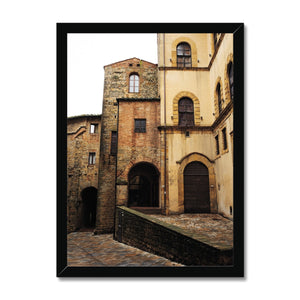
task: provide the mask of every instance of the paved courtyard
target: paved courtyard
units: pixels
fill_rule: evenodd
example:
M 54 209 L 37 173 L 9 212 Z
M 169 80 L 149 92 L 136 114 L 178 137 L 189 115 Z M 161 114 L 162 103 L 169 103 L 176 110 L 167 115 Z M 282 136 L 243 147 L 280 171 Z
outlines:
M 75 232 L 68 234 L 68 266 L 93 266 L 97 267 L 106 266 L 124 266 L 128 267 L 135 266 L 144 266 L 142 267 L 153 266 L 167 267 L 174 266 L 181 266 L 180 264 L 173 262 L 164 258 L 141 250 L 118 242 L 114 240 L 112 234 L 93 235 L 93 232 Z
M 232 221 L 217 214 L 182 214 L 178 215 L 171 215 L 167 216 L 161 215 L 150 215 L 162 221 L 179 227 L 187 230 L 192 233 L 193 237 L 198 240 L 208 240 L 211 245 L 219 246 L 224 247 L 233 247 L 233 221 Z
M 113 240 L 112 234 L 93 235 L 93 232 L 73 232 L 68 235 L 68 265 L 71 266 L 134 266 L 167 266 L 183 266 L 165 258 L 149 253 Z M 218 245 L 229 246 L 233 246 L 233 222 L 217 214 L 183 214 L 179 215 L 166 216 L 158 215 L 150 215 L 163 221 L 185 229 L 191 232 L 196 239 L 201 238 L 209 239 L 210 243 Z

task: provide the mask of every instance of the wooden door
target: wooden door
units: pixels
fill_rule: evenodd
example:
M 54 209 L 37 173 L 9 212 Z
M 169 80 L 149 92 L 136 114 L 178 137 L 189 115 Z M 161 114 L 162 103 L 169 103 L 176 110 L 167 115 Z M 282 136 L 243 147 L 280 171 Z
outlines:
M 184 209 L 185 213 L 209 213 L 210 211 L 209 179 L 207 167 L 203 164 L 199 162 L 192 162 L 187 165 L 184 171 Z

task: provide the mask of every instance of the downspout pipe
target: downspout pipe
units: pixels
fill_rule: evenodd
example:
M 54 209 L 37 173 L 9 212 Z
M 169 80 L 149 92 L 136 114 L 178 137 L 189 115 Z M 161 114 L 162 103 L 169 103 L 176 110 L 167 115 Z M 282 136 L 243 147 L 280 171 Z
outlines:
M 165 60 L 165 33 L 163 33 L 163 72 L 164 80 L 163 78 L 164 94 L 164 210 L 166 215 L 168 214 L 167 201 L 166 192 L 167 194 L 167 185 L 166 187 L 167 181 L 167 146 L 166 127 L 166 79 Z

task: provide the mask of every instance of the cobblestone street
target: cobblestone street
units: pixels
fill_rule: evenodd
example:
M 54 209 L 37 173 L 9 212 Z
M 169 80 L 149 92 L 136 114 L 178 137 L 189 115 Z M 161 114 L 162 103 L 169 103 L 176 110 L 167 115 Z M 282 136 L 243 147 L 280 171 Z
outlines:
M 118 242 L 114 240 L 112 234 L 93 235 L 93 232 L 74 232 L 69 234 L 68 235 L 68 266 L 93 266 L 97 267 L 106 266 L 141 266 L 145 267 L 150 266 L 164 266 L 168 267 L 173 266 L 181 266 L 180 264 L 173 262 L 161 257 Z
M 97 267 L 102 266 L 164 266 L 183 266 L 164 258 L 118 242 L 113 239 L 112 234 L 93 235 L 93 232 L 73 232 L 68 235 L 68 266 L 93 266 Z M 188 230 L 193 234 L 195 239 L 204 237 L 209 240 L 212 244 L 227 246 L 232 246 L 233 242 L 233 222 L 219 215 L 213 214 L 184 214 L 180 215 L 165 216 L 159 215 L 150 215 L 165 222 Z

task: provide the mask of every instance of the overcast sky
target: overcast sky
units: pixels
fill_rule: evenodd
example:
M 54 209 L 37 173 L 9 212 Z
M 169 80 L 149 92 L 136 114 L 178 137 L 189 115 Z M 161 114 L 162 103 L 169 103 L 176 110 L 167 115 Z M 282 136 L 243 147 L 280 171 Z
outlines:
M 102 106 L 104 75 L 104 66 L 116 62 L 130 58 L 135 57 L 157 64 L 157 34 L 68 34 L 68 116 L 72 116 L 84 114 L 102 114 Z

